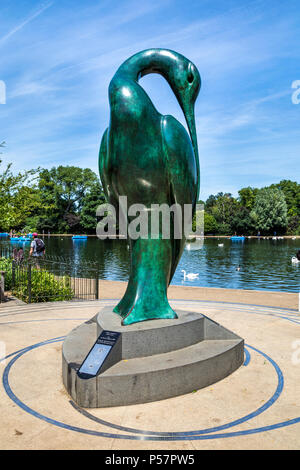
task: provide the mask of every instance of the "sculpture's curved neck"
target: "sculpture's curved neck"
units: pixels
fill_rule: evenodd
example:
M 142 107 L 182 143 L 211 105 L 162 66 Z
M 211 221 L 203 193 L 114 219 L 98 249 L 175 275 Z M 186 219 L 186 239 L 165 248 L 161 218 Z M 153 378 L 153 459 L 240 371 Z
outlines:
M 150 49 L 134 55 L 122 64 L 117 71 L 117 75 L 124 75 L 136 81 L 137 81 L 144 76 L 151 73 L 157 73 L 162 75 L 170 84 L 170 74 L 172 74 L 172 69 L 178 60 L 178 57 L 171 51 L 160 49 Z
M 175 95 L 183 111 L 188 127 L 195 155 L 198 179 L 198 184 L 197 198 L 198 200 L 200 184 L 199 179 L 200 174 L 198 152 L 194 113 L 194 103 L 199 91 L 199 86 L 196 90 L 193 99 L 188 91 L 188 87 L 177 77 L 185 77 L 187 68 L 189 63 L 186 58 L 179 54 L 170 50 L 164 49 L 148 49 L 132 56 L 121 65 L 115 74 L 115 78 L 126 78 L 137 82 L 142 77 L 151 73 L 157 73 L 163 76 L 169 84 Z

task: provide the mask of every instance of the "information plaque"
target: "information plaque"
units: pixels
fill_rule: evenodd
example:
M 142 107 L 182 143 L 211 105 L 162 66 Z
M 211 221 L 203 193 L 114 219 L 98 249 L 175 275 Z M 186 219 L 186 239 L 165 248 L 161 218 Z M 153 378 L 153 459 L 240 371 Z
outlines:
M 84 360 L 77 373 L 80 378 L 84 379 L 88 379 L 94 377 L 100 373 L 102 367 L 108 356 L 111 352 L 113 348 L 116 344 L 120 336 L 120 333 L 106 330 L 104 330 L 100 335 L 88 354 Z

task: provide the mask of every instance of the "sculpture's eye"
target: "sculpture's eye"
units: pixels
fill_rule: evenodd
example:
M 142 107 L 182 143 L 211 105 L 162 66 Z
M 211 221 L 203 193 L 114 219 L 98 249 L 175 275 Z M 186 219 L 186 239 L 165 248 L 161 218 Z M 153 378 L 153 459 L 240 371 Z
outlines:
M 188 75 L 187 79 L 190 84 L 192 83 L 194 79 L 194 75 L 190 72 Z

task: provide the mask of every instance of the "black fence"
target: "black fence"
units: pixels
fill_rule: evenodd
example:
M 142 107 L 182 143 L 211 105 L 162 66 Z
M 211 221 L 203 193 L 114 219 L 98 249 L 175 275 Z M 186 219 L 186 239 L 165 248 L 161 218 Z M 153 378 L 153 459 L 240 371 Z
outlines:
M 0 251 L 0 271 L 5 271 L 5 291 L 9 291 L 13 295 L 19 299 L 27 303 L 73 300 L 94 300 L 99 299 L 100 295 L 99 288 L 99 271 L 96 263 L 88 262 L 77 264 L 71 259 L 64 259 L 56 257 L 37 257 L 27 258 L 23 257 L 15 258 L 15 253 L 11 250 L 3 248 Z
M 13 253 L 13 248 L 11 246 L 7 245 L 1 245 L 0 243 L 0 258 L 8 258 L 12 257 Z

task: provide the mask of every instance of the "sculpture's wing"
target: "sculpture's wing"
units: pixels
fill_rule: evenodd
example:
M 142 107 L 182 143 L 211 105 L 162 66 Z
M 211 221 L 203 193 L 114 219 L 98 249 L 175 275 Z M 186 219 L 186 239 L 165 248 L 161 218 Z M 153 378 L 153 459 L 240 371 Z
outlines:
M 108 149 L 108 127 L 104 133 L 101 142 L 99 154 L 99 170 L 100 178 L 102 183 L 103 189 L 107 202 L 114 206 L 116 216 L 116 220 L 119 220 L 120 216 L 119 215 L 119 209 L 118 196 L 113 189 L 112 172 L 110 161 L 110 157 Z
M 118 205 L 118 199 L 113 190 L 112 173 L 110 162 L 110 156 L 108 150 L 108 127 L 104 133 L 101 142 L 99 156 L 99 171 L 100 177 L 105 195 L 108 202 L 114 206 L 117 211 Z
M 185 204 L 191 204 L 194 212 L 196 204 L 197 192 L 197 171 L 195 157 L 190 137 L 185 128 L 172 116 L 162 116 L 162 131 L 164 152 L 168 160 L 167 164 L 169 175 L 168 175 L 170 199 L 169 204 L 171 205 L 175 203 L 180 205 L 182 209 L 182 225 L 181 227 L 183 235 L 184 207 Z M 183 239 L 173 239 L 173 254 L 170 283 L 184 248 L 185 240 L 184 235 Z
M 107 161 L 108 157 L 108 153 L 107 150 L 108 148 L 107 143 L 108 129 L 106 129 L 103 135 L 101 142 L 99 154 L 99 171 L 100 177 L 105 195 L 108 200 L 107 187 L 107 179 L 109 178 Z

